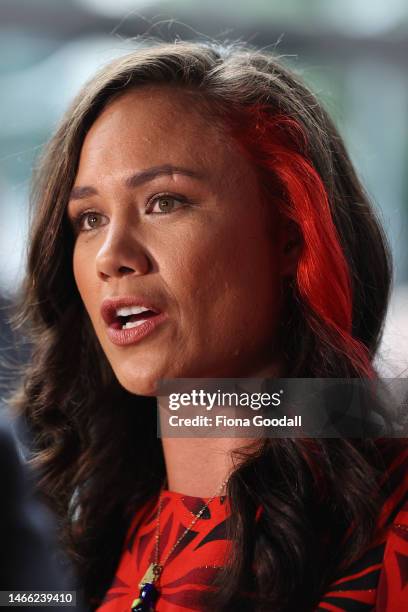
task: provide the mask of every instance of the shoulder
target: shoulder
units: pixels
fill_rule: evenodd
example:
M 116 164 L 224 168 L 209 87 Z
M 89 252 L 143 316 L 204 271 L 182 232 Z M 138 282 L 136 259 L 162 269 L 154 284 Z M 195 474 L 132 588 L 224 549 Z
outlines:
M 385 469 L 380 481 L 384 501 L 379 514 L 376 533 L 372 544 L 358 560 L 351 565 L 343 575 L 332 584 L 316 609 L 320 611 L 327 610 L 334 612 L 348 611 L 359 612 L 397 612 L 408 609 L 408 443 L 400 440 L 395 442 L 396 451 L 389 442 L 382 447 Z

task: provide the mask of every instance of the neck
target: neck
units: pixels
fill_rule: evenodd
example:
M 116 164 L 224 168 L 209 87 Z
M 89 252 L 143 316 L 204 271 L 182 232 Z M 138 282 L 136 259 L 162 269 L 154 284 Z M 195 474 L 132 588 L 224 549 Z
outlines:
M 232 451 L 237 450 L 247 445 L 253 445 L 254 439 L 214 438 L 168 438 L 162 438 L 162 442 L 167 474 L 167 488 L 171 491 L 179 492 L 188 495 L 206 498 L 212 497 L 237 465 L 233 460 Z
M 245 451 L 245 455 L 252 454 L 259 446 L 259 439 L 237 437 L 219 438 L 211 437 L 199 438 L 163 437 L 162 441 L 167 477 L 167 488 L 172 491 L 198 497 L 208 498 L 213 496 L 221 485 L 236 468 L 241 457 L 238 452 L 234 455 L 234 451 Z M 281 377 L 281 369 L 275 365 L 257 372 L 249 374 L 251 378 Z M 167 403 L 158 398 L 158 410 L 161 424 L 168 416 Z

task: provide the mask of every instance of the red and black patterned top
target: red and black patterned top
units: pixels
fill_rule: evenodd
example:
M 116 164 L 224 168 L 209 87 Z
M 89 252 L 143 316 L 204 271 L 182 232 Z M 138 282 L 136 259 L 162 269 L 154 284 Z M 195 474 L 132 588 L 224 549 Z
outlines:
M 384 479 L 387 483 L 389 495 L 379 518 L 376 536 L 370 547 L 361 558 L 350 566 L 345 574 L 330 586 L 315 610 L 335 612 L 408 612 L 408 449 L 393 460 Z M 184 612 L 200 610 L 200 594 L 208 588 L 229 552 L 229 543 L 226 539 L 226 520 L 230 511 L 228 502 L 223 496 L 214 499 L 198 521 L 184 537 L 166 562 L 160 580 L 160 596 L 156 604 L 156 612 Z M 97 612 L 129 612 L 133 601 L 139 593 L 138 585 L 154 557 L 157 503 L 156 497 L 149 502 L 135 514 L 127 534 L 121 559 L 112 584 Z M 170 491 L 163 491 L 159 559 L 164 557 L 207 500 Z

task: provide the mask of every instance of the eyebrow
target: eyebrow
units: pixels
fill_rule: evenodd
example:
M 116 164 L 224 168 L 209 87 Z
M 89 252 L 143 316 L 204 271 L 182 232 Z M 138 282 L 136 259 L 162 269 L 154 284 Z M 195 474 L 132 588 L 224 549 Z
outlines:
M 136 173 L 128 177 L 124 181 L 124 183 L 127 188 L 132 189 L 145 183 L 151 181 L 160 176 L 167 175 L 180 174 L 203 181 L 204 175 L 198 171 L 178 166 L 175 166 L 166 164 L 149 168 Z M 72 188 L 69 200 L 79 200 L 93 195 L 97 195 L 98 191 L 94 187 L 88 186 L 76 186 Z

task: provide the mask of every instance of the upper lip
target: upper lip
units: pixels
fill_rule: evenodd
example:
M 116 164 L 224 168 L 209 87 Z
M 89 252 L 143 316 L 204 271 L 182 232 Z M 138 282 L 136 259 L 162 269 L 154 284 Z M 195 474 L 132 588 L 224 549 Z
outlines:
M 142 306 L 156 313 L 160 313 L 161 311 L 150 299 L 137 296 L 124 296 L 122 297 L 106 298 L 102 301 L 101 310 L 101 314 L 103 319 L 107 325 L 111 325 L 117 318 L 117 310 L 124 307 L 137 306 Z

